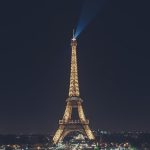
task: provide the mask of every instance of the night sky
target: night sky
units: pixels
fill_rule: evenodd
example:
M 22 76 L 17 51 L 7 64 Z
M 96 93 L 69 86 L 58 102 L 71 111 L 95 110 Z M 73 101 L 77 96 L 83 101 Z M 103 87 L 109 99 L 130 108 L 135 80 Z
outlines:
M 62 118 L 66 104 L 65 101 L 68 96 L 70 64 L 70 54 L 71 56 L 70 42 L 73 28 L 76 27 L 84 4 L 83 0 L 31 0 L 29 1 L 1 1 L 0 4 L 0 133 L 4 134 L 13 133 L 54 133 L 58 126 L 58 120 Z M 105 4 L 96 16 L 78 37 L 78 59 L 80 92 L 84 102 L 83 104 L 85 113 L 88 119 L 90 119 L 90 125 L 92 129 L 97 129 L 113 131 L 150 131 L 150 42 L 150 23 L 149 19 L 150 13 L 149 4 L 141 0 L 134 1 L 130 0 L 124 1 L 117 0 L 115 1 L 107 0 Z

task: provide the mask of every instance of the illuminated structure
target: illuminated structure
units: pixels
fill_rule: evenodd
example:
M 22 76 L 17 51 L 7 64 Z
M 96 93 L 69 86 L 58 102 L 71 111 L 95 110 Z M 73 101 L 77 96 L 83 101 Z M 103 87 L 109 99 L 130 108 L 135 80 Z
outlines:
M 55 134 L 53 138 L 53 142 L 56 144 L 60 141 L 62 141 L 64 137 L 70 133 L 75 131 L 80 132 L 84 135 L 86 135 L 89 140 L 94 140 L 95 138 L 90 128 L 89 127 L 89 120 L 87 120 L 84 114 L 83 107 L 82 109 L 82 104 L 83 100 L 80 97 L 79 87 L 78 80 L 78 75 L 77 60 L 77 56 L 76 52 L 77 42 L 73 35 L 73 39 L 71 41 L 72 52 L 71 61 L 71 68 L 70 81 L 69 92 L 69 96 L 66 101 L 67 103 L 63 118 L 61 119 L 63 120 L 59 120 L 59 127 Z M 77 112 L 77 119 L 73 119 L 73 115 L 75 108 Z

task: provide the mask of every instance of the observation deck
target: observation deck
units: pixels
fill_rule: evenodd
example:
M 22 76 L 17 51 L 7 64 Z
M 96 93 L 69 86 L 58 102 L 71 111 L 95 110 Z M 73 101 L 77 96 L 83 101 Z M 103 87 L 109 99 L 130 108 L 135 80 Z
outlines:
M 68 124 L 81 124 L 88 125 L 89 124 L 89 120 L 87 118 L 85 121 L 75 120 L 71 120 L 67 121 L 63 120 L 59 120 L 59 124 L 61 125 Z

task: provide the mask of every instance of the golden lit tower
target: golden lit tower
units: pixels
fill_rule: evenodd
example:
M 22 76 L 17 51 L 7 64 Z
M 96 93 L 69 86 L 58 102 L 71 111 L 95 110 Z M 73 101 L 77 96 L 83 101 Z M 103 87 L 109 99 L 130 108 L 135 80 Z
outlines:
M 90 140 L 94 140 L 95 138 L 90 128 L 89 127 L 89 120 L 86 119 L 83 109 L 82 104 L 83 100 L 80 97 L 79 87 L 78 78 L 77 58 L 77 42 L 73 34 L 73 38 L 71 41 L 72 52 L 71 57 L 71 66 L 70 81 L 69 92 L 69 96 L 66 101 L 67 103 L 63 118 L 61 119 L 63 120 L 59 120 L 59 127 L 55 134 L 53 138 L 53 142 L 56 144 L 60 141 L 62 141 L 64 137 L 70 133 L 75 131 L 80 132 L 84 135 Z M 73 114 L 74 110 L 77 110 L 77 119 L 75 119 L 73 118 Z

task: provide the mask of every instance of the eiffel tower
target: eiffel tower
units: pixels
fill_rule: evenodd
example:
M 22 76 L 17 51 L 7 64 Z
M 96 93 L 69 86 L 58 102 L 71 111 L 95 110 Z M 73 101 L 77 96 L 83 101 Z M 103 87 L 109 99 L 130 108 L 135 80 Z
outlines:
M 80 97 L 79 86 L 78 81 L 78 77 L 77 58 L 77 43 L 76 39 L 73 34 L 73 37 L 71 41 L 72 52 L 71 59 L 71 66 L 70 81 L 69 92 L 69 96 L 66 100 L 66 107 L 62 120 L 59 120 L 59 127 L 56 132 L 53 138 L 53 143 L 56 144 L 64 139 L 64 137 L 70 133 L 71 132 L 79 132 L 86 136 L 89 140 L 94 140 L 95 138 L 89 126 L 89 120 L 86 119 L 83 109 L 82 104 L 83 100 Z M 74 111 L 75 110 L 76 110 L 77 118 L 76 120 L 73 119 Z

